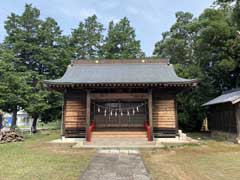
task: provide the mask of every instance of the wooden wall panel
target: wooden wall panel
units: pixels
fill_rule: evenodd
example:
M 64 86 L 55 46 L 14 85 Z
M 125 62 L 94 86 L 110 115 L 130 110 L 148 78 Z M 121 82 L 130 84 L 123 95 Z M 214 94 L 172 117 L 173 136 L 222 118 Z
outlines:
M 237 129 L 236 114 L 236 106 L 235 106 L 230 103 L 222 103 L 224 104 L 219 104 L 211 106 L 210 107 L 210 111 L 208 115 L 208 121 L 210 130 L 223 131 L 223 132 L 232 133 L 237 133 Z
M 154 93 L 153 94 L 153 127 L 156 128 L 164 128 L 175 129 L 177 125 L 175 104 L 174 95 L 167 95 L 156 92 Z
M 78 136 L 78 133 L 80 133 L 80 130 L 84 130 L 86 126 L 86 93 L 79 91 L 71 91 L 65 94 L 65 105 L 64 110 L 65 108 L 64 119 L 65 135 L 68 136 Z

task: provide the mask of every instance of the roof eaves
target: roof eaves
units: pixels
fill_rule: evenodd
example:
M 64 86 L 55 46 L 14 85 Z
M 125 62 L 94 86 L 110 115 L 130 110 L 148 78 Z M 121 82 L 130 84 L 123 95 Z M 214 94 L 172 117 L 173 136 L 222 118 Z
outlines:
M 236 99 L 232 101 L 232 104 L 236 104 L 236 103 L 240 102 L 240 97 L 236 98 Z
M 220 102 L 212 103 L 210 102 L 216 99 L 214 99 L 212 100 L 206 103 L 205 103 L 202 105 L 200 106 L 209 106 L 213 105 L 220 104 L 228 103 L 235 104 L 239 102 L 240 102 L 240 97 L 237 98 L 233 100 L 224 101 Z

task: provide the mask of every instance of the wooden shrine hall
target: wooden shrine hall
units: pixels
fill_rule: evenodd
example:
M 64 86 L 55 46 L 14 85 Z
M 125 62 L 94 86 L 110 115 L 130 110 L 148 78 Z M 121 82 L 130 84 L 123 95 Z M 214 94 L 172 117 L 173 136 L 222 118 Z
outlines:
M 99 131 L 106 131 L 110 133 L 125 131 L 129 132 L 138 130 L 145 131 L 149 140 L 153 140 L 154 137 L 175 137 L 178 130 L 178 124 L 175 98 L 177 93 L 196 86 L 198 80 L 192 79 L 186 79 L 178 77 L 175 72 L 173 67 L 168 60 L 162 59 L 146 59 L 144 60 L 74 60 L 68 67 L 64 75 L 60 79 L 52 80 L 46 80 L 45 83 L 49 89 L 58 91 L 64 93 L 64 107 L 63 136 L 68 137 L 83 137 L 90 141 L 92 132 Z

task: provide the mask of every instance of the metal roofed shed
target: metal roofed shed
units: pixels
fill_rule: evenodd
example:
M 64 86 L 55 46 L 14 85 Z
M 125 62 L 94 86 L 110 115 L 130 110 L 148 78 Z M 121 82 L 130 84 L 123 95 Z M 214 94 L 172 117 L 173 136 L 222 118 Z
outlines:
M 236 89 L 229 91 L 225 92 L 221 95 L 210 101 L 202 105 L 203 106 L 209 106 L 208 115 L 208 117 L 209 129 L 214 132 L 222 132 L 226 133 L 232 137 L 236 138 L 240 138 L 240 89 Z
M 234 104 L 238 103 L 239 101 L 240 103 L 240 89 L 236 90 L 226 92 L 223 94 L 202 105 L 203 106 L 208 106 L 216 104 L 226 103 L 228 102 Z

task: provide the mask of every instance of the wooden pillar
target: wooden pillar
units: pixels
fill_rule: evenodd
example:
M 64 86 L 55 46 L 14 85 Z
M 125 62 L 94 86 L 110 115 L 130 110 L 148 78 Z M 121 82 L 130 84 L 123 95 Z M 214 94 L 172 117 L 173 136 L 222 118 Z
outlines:
M 152 113 L 153 115 L 152 108 L 152 89 L 149 89 L 148 94 L 148 106 L 149 120 L 149 124 L 151 132 L 150 131 L 151 136 L 151 140 L 153 140 L 153 124 Z
M 236 121 L 237 133 L 237 137 L 240 137 L 240 103 L 239 103 L 235 105 L 235 113 Z
M 86 141 L 88 138 L 88 129 L 90 125 L 90 104 L 91 106 L 90 92 L 91 91 L 87 90 L 86 97 Z
M 61 136 L 65 136 L 65 121 L 66 107 L 66 95 L 67 91 L 65 89 L 64 92 L 62 99 L 62 111 L 61 115 L 62 113 L 61 118 Z
M 175 110 L 174 108 L 175 114 L 175 123 L 176 133 L 178 133 L 179 124 L 178 123 L 178 118 L 177 105 L 176 95 L 175 94 L 174 102 L 174 106 Z

